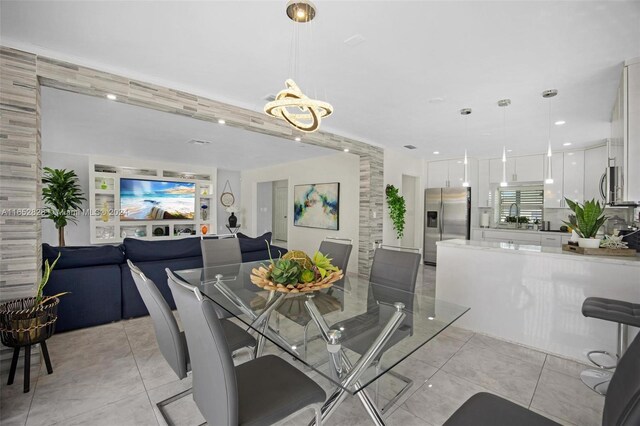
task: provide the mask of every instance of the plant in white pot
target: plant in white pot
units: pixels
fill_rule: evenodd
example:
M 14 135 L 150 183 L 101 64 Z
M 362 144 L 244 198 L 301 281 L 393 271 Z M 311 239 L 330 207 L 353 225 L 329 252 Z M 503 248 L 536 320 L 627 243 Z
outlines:
M 569 222 L 564 221 L 565 224 L 575 231 L 578 235 L 578 246 L 585 248 L 599 248 L 601 240 L 596 237 L 599 230 L 608 218 L 604 214 L 605 206 L 594 200 L 587 201 L 582 205 L 566 198 L 565 198 L 567 205 L 575 214 L 575 219 L 572 215 Z

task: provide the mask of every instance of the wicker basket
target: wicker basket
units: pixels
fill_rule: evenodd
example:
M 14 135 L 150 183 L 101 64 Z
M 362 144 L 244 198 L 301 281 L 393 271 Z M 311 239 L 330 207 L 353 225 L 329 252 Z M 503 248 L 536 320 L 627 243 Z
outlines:
M 303 293 L 316 291 L 330 287 L 337 281 L 343 278 L 343 272 L 340 270 L 332 272 L 326 275 L 324 279 L 315 282 L 305 283 L 289 284 L 287 285 L 274 283 L 267 278 L 270 274 L 274 266 L 270 264 L 268 268 L 262 267 L 252 269 L 250 278 L 252 283 L 265 290 L 287 293 Z
M 35 344 L 47 339 L 55 332 L 55 323 L 57 319 L 57 309 L 59 302 L 59 298 L 51 298 L 43 304 L 35 306 L 36 297 L 29 297 L 5 302 L 0 304 L 0 340 L 5 346 L 12 347 L 20 347 Z

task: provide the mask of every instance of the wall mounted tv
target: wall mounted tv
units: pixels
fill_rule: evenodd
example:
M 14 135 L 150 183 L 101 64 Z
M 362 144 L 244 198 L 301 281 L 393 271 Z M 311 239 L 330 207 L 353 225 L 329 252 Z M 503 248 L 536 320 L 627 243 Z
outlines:
M 156 220 L 195 219 L 195 183 L 168 181 L 121 178 L 120 183 L 120 221 Z

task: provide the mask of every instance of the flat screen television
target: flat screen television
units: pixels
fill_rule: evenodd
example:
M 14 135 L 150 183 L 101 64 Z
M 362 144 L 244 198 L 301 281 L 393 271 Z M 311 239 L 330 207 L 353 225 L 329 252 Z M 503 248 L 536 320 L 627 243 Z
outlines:
M 120 221 L 155 220 L 195 219 L 195 183 L 168 181 L 121 178 L 120 183 Z

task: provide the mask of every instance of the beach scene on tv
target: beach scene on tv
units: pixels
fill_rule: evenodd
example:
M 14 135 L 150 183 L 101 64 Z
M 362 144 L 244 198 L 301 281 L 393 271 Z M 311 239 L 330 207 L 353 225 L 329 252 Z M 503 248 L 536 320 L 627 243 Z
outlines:
M 195 183 L 130 179 L 120 179 L 120 198 L 121 220 L 154 220 L 177 219 L 193 219 L 195 214 Z

